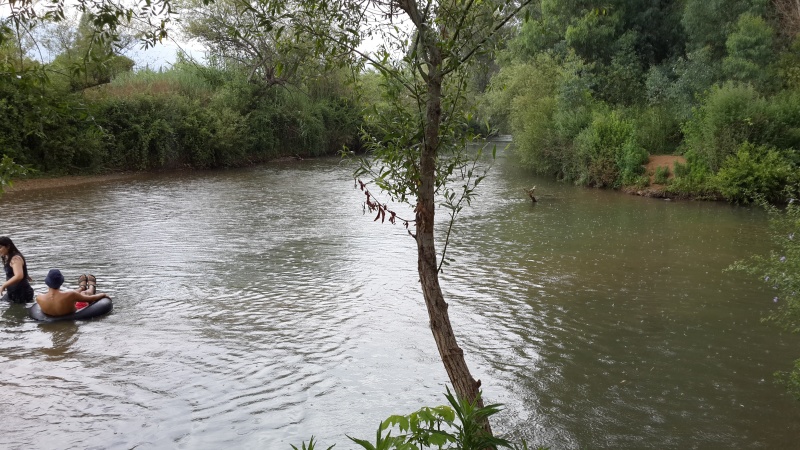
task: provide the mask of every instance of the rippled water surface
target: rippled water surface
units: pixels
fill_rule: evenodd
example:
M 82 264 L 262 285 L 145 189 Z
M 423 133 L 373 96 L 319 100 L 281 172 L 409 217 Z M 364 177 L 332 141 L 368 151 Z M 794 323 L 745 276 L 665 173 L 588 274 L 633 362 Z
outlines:
M 73 285 L 80 273 L 94 273 L 116 304 L 112 314 L 94 322 L 39 324 L 28 319 L 23 306 L 0 304 L 0 448 L 288 448 L 314 436 L 326 447 L 355 448 L 346 435 L 372 439 L 378 422 L 389 415 L 443 403 L 446 377 L 431 336 L 418 283 L 415 246 L 402 227 L 377 223 L 361 211 L 362 194 L 353 188 L 350 168 L 333 159 L 276 164 L 248 170 L 142 176 L 128 181 L 13 193 L 0 198 L 0 234 L 11 236 L 26 256 L 38 292 L 49 268 L 60 267 Z M 732 261 L 770 249 L 762 212 L 718 204 L 653 200 L 531 179 L 501 155 L 473 205 L 460 220 L 450 248 L 455 261 L 444 270 L 443 283 L 456 333 L 488 400 L 507 405 L 495 424 L 496 431 L 555 448 L 794 448 L 800 435 L 800 406 L 772 382 L 772 374 L 800 356 L 800 340 L 758 321 L 773 306 L 768 290 L 736 273 L 722 272 Z M 540 202 L 532 206 L 522 189 L 537 183 Z

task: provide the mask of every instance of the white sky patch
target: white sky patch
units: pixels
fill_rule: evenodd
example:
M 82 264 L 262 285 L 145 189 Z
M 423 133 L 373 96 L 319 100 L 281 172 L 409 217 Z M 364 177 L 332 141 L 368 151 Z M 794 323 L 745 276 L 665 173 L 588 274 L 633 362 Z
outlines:
M 144 49 L 141 42 L 135 42 L 120 53 L 134 60 L 134 70 L 152 69 L 151 70 L 168 69 L 176 62 L 178 53 L 183 52 L 191 58 L 201 63 L 206 61 L 206 49 L 202 44 L 185 39 L 180 32 L 180 25 L 173 20 L 168 38 L 152 47 Z M 368 24 L 362 24 L 365 28 L 372 26 L 374 31 L 371 36 L 364 36 L 363 41 L 358 50 L 365 54 L 374 55 L 383 46 L 391 55 L 400 56 L 408 50 L 398 46 L 401 38 L 409 39 L 412 35 L 408 32 L 413 28 L 408 19 L 402 12 L 396 11 L 391 20 L 386 16 L 386 11 L 376 9 L 374 4 L 366 14 Z M 29 53 L 30 57 L 43 63 L 49 63 L 55 56 L 38 45 L 31 49 Z M 65 9 L 69 21 L 77 25 L 79 12 L 76 7 L 76 0 L 65 0 Z M 8 17 L 10 13 L 9 0 L 0 0 L 0 19 Z M 123 3 L 134 3 L 129 0 L 123 0 Z M 140 23 L 139 27 L 147 26 Z
M 134 70 L 168 70 L 178 59 L 178 53 L 182 52 L 197 62 L 204 63 L 206 59 L 206 49 L 200 44 L 192 42 L 181 42 L 177 40 L 167 40 L 152 47 L 144 50 L 142 46 L 137 44 L 133 49 L 123 52 L 124 55 L 132 59 L 135 63 Z
M 154 70 L 169 69 L 177 60 L 178 53 L 182 52 L 197 61 L 202 62 L 206 60 L 206 52 L 202 45 L 181 38 L 177 23 L 173 20 L 173 24 L 168 37 L 162 42 L 148 48 L 144 49 L 142 43 L 137 40 L 119 53 L 132 59 L 135 63 L 134 70 L 150 69 Z M 59 52 L 52 53 L 41 44 L 42 38 L 46 37 L 47 27 L 39 26 L 26 38 L 33 43 L 27 51 L 28 57 L 42 63 L 50 63 Z M 77 28 L 79 13 L 76 0 L 65 0 L 65 22 Z M 0 20 L 7 19 L 11 14 L 11 8 L 8 0 L 0 0 Z M 34 6 L 38 12 L 44 12 L 43 3 Z M 134 22 L 133 27 L 123 27 L 128 32 L 133 32 L 137 26 Z M 139 27 L 147 26 L 142 23 Z

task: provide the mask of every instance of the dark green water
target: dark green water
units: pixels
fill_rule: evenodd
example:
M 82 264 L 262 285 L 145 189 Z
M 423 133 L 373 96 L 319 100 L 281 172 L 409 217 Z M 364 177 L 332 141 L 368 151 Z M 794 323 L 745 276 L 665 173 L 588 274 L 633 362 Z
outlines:
M 371 439 L 380 419 L 443 402 L 446 377 L 433 344 L 417 280 L 415 246 L 402 227 L 376 223 L 361 213 L 362 194 L 353 188 L 349 169 L 334 159 L 277 164 L 249 170 L 145 176 L 131 181 L 16 193 L 1 198 L 0 234 L 10 235 L 26 255 L 38 291 L 48 269 L 59 266 L 70 281 L 89 271 L 116 298 L 112 315 L 90 323 L 41 325 L 28 320 L 22 307 L 0 305 L 0 413 L 4 417 L 3 448 L 289 448 L 314 435 L 326 447 L 355 448 L 345 435 Z M 766 218 L 760 211 L 719 204 L 654 200 L 580 188 L 531 178 L 502 154 L 474 203 L 459 221 L 443 283 L 456 333 L 488 400 L 507 405 L 494 430 L 554 448 L 794 448 L 800 433 L 800 406 L 772 382 L 772 374 L 800 356 L 799 339 L 758 321 L 774 307 L 771 294 L 758 283 L 723 270 L 735 260 L 767 251 Z M 522 189 L 535 184 L 541 201 L 533 206 Z

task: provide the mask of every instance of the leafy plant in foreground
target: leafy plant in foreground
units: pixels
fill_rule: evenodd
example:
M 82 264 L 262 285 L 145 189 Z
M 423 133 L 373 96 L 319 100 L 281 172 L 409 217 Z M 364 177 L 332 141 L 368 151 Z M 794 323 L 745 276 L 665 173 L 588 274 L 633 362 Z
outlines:
M 393 415 L 384 420 L 378 427 L 374 442 L 347 436 L 354 442 L 366 450 L 420 450 L 428 448 L 443 449 L 478 450 L 504 448 L 519 450 L 525 450 L 529 448 L 526 442 L 514 444 L 505 439 L 495 437 L 482 426 L 488 418 L 500 411 L 502 406 L 498 404 L 479 406 L 478 399 L 471 401 L 456 397 L 448 388 L 445 396 L 450 404 L 433 407 L 425 407 L 406 415 Z M 307 444 L 304 442 L 300 448 L 291 445 L 294 450 L 314 450 L 314 437 Z M 398 432 L 393 437 L 392 432 Z
M 27 170 L 25 167 L 15 163 L 11 158 L 4 154 L 0 160 L 0 194 L 4 193 L 4 187 L 13 185 L 11 181 L 13 177 L 20 176 L 26 174 Z
M 744 261 L 738 261 L 728 270 L 738 270 L 759 278 L 774 291 L 773 301 L 779 307 L 763 320 L 774 322 L 792 333 L 800 333 L 800 205 L 795 197 L 784 210 L 767 204 L 763 199 L 761 203 L 767 209 L 770 216 L 771 237 L 777 249 L 765 256 L 759 255 Z M 797 359 L 791 372 L 776 372 L 777 379 L 782 382 L 793 396 L 800 401 L 800 359 Z M 799 188 L 795 187 L 795 196 Z
M 294 446 L 296 445 L 291 445 L 292 449 L 295 450 L 315 450 L 316 446 L 316 444 L 313 436 L 312 436 L 308 443 L 303 442 L 300 447 Z M 331 450 L 335 445 L 332 445 L 325 450 Z

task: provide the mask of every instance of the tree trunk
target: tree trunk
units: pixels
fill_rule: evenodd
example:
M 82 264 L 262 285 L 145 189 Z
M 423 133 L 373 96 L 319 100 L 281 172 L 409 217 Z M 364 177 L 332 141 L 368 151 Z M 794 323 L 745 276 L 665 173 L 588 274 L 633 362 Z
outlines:
M 439 134 L 441 118 L 442 77 L 440 73 L 441 59 L 437 48 L 428 48 L 430 60 L 428 62 L 429 71 L 427 83 L 428 93 L 424 142 L 420 157 L 421 183 L 419 190 L 416 209 L 416 239 L 418 251 L 418 269 L 422 290 L 429 316 L 431 330 L 444 366 L 456 393 L 460 397 L 474 402 L 479 394 L 480 381 L 476 381 L 472 376 L 466 363 L 462 349 L 458 346 L 448 314 L 448 305 L 443 298 L 438 275 L 437 255 L 434 238 L 435 206 L 436 155 L 440 142 Z M 491 428 L 487 419 L 485 426 L 486 431 L 491 433 Z M 482 399 L 478 406 L 483 407 Z

